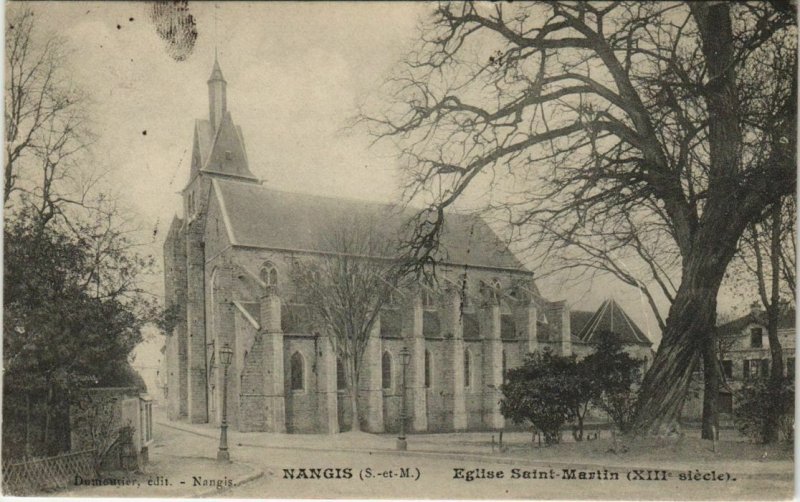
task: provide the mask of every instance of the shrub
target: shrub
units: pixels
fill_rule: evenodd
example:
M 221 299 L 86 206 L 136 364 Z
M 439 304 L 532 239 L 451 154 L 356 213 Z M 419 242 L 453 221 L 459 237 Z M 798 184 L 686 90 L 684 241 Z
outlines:
M 777 425 L 781 437 L 784 441 L 793 442 L 794 412 L 794 380 L 790 378 L 783 378 L 779 385 L 771 386 L 769 380 L 765 379 L 749 382 L 737 393 L 736 406 L 734 410 L 734 419 L 736 427 L 741 433 L 760 443 L 767 442 L 771 431 L 768 430 L 771 414 L 775 413 L 779 418 Z
M 621 432 L 625 433 L 629 431 L 635 414 L 636 398 L 635 386 L 640 382 L 641 370 L 644 361 L 634 358 L 625 352 L 617 334 L 609 331 L 600 331 L 595 335 L 599 340 L 594 352 L 580 362 L 587 366 L 586 372 L 592 376 L 597 392 L 592 398 L 593 403 L 608 414 L 611 419 Z
M 547 445 L 560 442 L 560 429 L 573 415 L 573 404 L 576 400 L 579 387 L 576 383 L 577 367 L 574 359 L 555 355 L 548 348 L 543 351 L 527 355 L 522 366 L 507 371 L 508 381 L 501 387 L 503 394 L 501 402 L 501 413 L 515 423 L 530 422 L 543 436 Z

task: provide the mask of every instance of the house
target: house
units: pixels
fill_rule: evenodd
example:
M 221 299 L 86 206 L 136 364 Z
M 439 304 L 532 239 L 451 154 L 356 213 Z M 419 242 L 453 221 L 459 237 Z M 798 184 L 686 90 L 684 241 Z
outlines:
M 767 314 L 754 303 L 750 311 L 745 315 L 717 326 L 717 332 L 719 348 L 719 355 L 724 381 L 720 390 L 719 411 L 726 415 L 732 414 L 735 407 L 735 395 L 748 381 L 768 377 L 771 364 L 770 346 L 767 331 Z M 778 325 L 778 338 L 782 348 L 784 361 L 784 371 L 790 376 L 794 374 L 796 335 L 794 308 L 781 309 Z M 698 372 L 693 381 L 689 398 L 684 405 L 683 416 L 690 419 L 700 419 L 702 412 L 702 373 Z

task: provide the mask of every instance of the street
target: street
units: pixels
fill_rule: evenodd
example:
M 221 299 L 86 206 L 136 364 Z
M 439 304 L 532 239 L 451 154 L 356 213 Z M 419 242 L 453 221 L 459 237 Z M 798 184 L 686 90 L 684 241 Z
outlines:
M 680 480 L 675 472 L 665 476 L 662 471 L 630 473 L 631 469 L 580 469 L 563 471 L 563 465 L 552 469 L 545 464 L 528 465 L 522 460 L 516 465 L 500 462 L 491 458 L 462 460 L 432 453 L 413 453 L 413 435 L 407 453 L 379 452 L 351 452 L 295 450 L 287 447 L 240 446 L 231 443 L 231 457 L 234 462 L 246 462 L 264 471 L 264 476 L 249 483 L 220 492 L 222 498 L 474 498 L 579 499 L 763 499 L 766 493 L 778 498 L 791 498 L 793 483 L 790 477 L 762 479 L 742 478 L 725 479 L 725 473 L 713 472 L 713 467 L 687 464 L 690 479 Z M 189 457 L 215 456 L 217 444 L 214 439 L 170 428 L 161 428 L 157 446 L 151 454 L 155 457 L 161 452 Z M 325 436 L 320 436 L 320 448 L 325 448 Z M 202 476 L 201 472 L 186 475 Z

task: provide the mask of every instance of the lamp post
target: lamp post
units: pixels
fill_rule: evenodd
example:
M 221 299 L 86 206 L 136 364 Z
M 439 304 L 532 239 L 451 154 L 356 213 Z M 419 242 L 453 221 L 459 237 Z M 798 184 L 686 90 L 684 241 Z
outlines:
M 406 433 L 405 427 L 406 425 L 406 370 L 409 363 L 411 354 L 407 347 L 403 347 L 400 352 L 402 368 L 402 379 L 400 425 L 400 432 L 396 445 L 398 450 L 407 450 Z
M 232 359 L 233 351 L 227 341 L 219 350 L 219 359 L 223 369 L 222 414 L 220 428 L 220 441 L 217 456 L 218 462 L 229 462 L 230 458 L 227 441 L 227 386 L 228 368 Z

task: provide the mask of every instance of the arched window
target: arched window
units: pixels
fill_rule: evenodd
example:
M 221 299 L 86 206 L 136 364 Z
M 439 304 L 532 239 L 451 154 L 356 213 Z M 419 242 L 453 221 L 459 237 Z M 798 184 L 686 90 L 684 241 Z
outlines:
M 431 388 L 432 384 L 432 366 L 431 355 L 429 351 L 425 349 L 424 370 L 424 380 L 425 388 Z
M 291 356 L 290 363 L 290 386 L 291 390 L 304 390 L 304 358 L 300 352 L 296 352 Z
M 470 354 L 468 350 L 465 350 L 464 355 L 464 387 L 469 389 L 471 381 L 471 376 L 470 372 L 471 370 L 470 366 L 471 360 Z
M 273 287 L 278 285 L 278 276 L 277 271 L 274 265 L 269 262 L 265 262 L 262 266 L 260 273 L 260 278 L 263 283 L 267 286 L 272 286 Z
M 506 352 L 504 349 L 502 352 L 502 377 L 501 379 L 502 383 L 506 383 L 507 379 L 507 357 Z
M 392 371 L 391 364 L 392 366 L 391 356 L 388 352 L 384 352 L 382 358 L 382 389 L 391 389 L 392 375 Z
M 342 390 L 346 389 L 346 378 L 343 364 L 341 358 L 337 358 L 337 389 Z
M 423 308 L 427 309 L 431 309 L 435 308 L 435 304 L 433 296 L 429 291 L 423 289 L 422 296 L 422 302 Z

